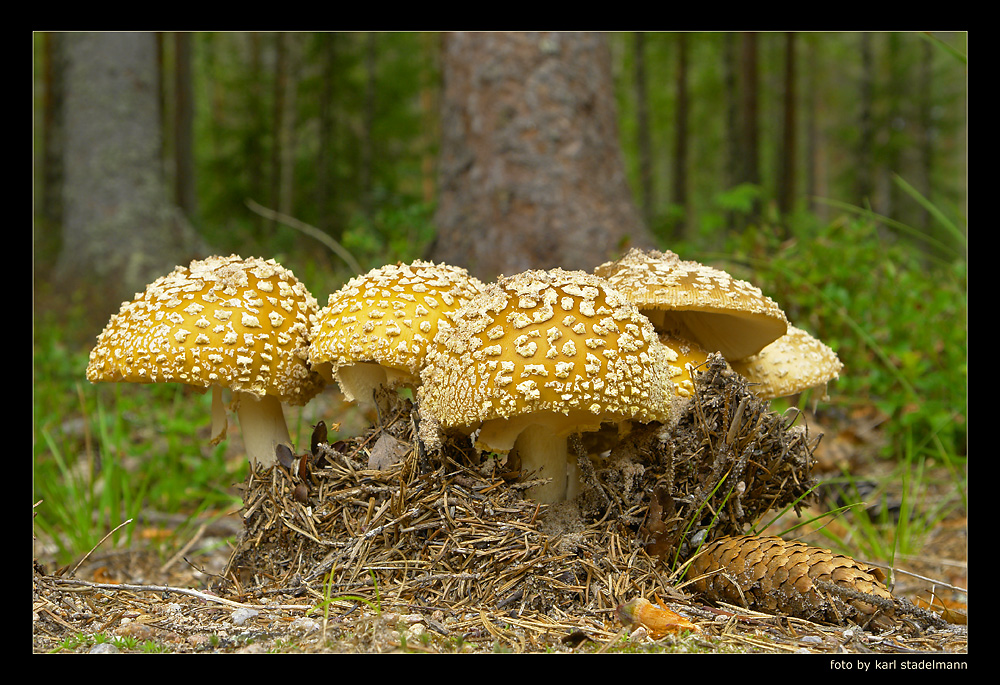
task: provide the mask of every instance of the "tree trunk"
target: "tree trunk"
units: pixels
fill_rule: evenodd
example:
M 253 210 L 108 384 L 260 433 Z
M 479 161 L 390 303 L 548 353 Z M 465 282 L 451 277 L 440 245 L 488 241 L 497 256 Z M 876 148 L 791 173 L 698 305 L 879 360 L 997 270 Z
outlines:
M 88 305 L 91 298 L 104 298 L 100 317 L 110 314 L 153 279 L 170 271 L 174 266 L 203 255 L 204 247 L 171 199 L 163 177 L 156 40 L 152 33 L 69 33 L 59 36 L 64 43 L 64 124 L 62 249 L 55 268 L 55 278 L 60 290 L 78 293 Z
M 742 182 L 741 143 L 740 108 L 737 49 L 736 44 L 737 35 L 726 31 L 723 35 L 723 75 L 726 125 L 725 146 L 725 189 L 730 189 Z M 730 231 L 734 231 L 737 225 L 735 215 L 731 211 L 727 213 L 727 226 Z
M 926 198 L 932 198 L 932 172 L 934 167 L 935 145 L 934 139 L 933 94 L 933 46 L 926 40 L 922 48 L 919 66 L 920 82 L 916 95 L 919 127 L 917 147 L 919 159 L 914 187 Z M 914 225 L 926 232 L 932 231 L 932 220 L 929 212 L 923 209 Z
M 874 61 L 870 33 L 863 31 L 860 35 L 861 78 L 859 86 L 859 102 L 860 108 L 858 116 L 859 141 L 857 151 L 857 185 L 858 201 L 863 204 L 872 200 L 873 184 L 872 172 L 874 136 L 872 116 L 874 92 Z
M 374 130 L 377 80 L 377 54 L 378 38 L 375 32 L 367 32 L 364 42 L 364 59 L 365 85 L 360 137 L 361 153 L 359 174 L 360 180 L 359 192 L 362 200 L 362 209 L 365 217 L 370 220 L 374 213 L 373 173 L 374 153 Z
M 741 43 L 741 104 L 742 136 L 742 165 L 741 182 L 756 184 L 760 184 L 758 129 L 757 119 L 758 115 L 757 94 L 758 87 L 757 66 L 757 37 L 755 33 L 743 33 Z
M 187 32 L 176 32 L 174 36 L 174 80 L 175 107 L 174 114 L 174 137 L 175 201 L 188 217 L 195 217 L 197 213 L 193 130 L 194 114 L 194 99 L 192 77 L 192 35 Z
M 336 151 L 334 147 L 336 138 L 336 123 L 334 102 L 335 85 L 338 75 L 336 69 L 336 59 L 339 40 L 336 33 L 330 32 L 319 35 L 321 46 L 321 81 L 318 122 L 317 176 L 315 198 L 317 214 L 317 227 L 339 241 L 341 237 L 340 223 L 334 215 L 338 193 L 338 186 L 335 182 L 335 167 Z
M 249 171 L 249 190 L 251 199 L 257 200 L 264 204 L 273 203 L 274 199 L 266 193 L 265 171 L 268 167 L 264 147 L 262 142 L 268 134 L 264 100 L 263 85 L 264 70 L 263 65 L 263 53 L 267 50 L 267 46 L 263 45 L 261 33 L 253 32 L 249 34 L 250 74 L 247 98 L 248 119 L 255 130 L 246 139 L 246 164 Z M 257 213 L 251 213 L 252 233 L 258 244 L 271 222 Z
M 637 141 L 639 165 L 639 178 L 642 215 L 647 226 L 652 228 L 653 214 L 655 205 L 652 156 L 653 149 L 649 115 L 648 90 L 646 74 L 645 37 L 644 32 L 635 32 L 633 44 L 634 56 Z
M 282 164 L 285 158 L 286 140 L 285 118 L 287 113 L 286 100 L 288 92 L 289 78 L 288 35 L 284 32 L 279 32 L 274 36 L 276 50 L 272 108 L 271 131 L 272 146 L 270 151 L 268 204 L 281 213 L 289 214 L 288 208 L 282 204 Z M 262 245 L 275 232 L 276 226 L 274 219 L 270 217 L 264 225 L 266 232 L 258 237 Z
M 808 198 L 808 209 L 824 220 L 827 212 L 826 205 L 815 199 L 825 193 L 825 175 L 821 172 L 824 166 L 821 155 L 823 149 L 820 133 L 820 105 L 818 84 L 820 77 L 818 70 L 818 50 L 816 38 L 808 35 L 805 40 L 806 54 L 806 76 L 804 80 L 805 86 L 806 118 L 805 125 L 806 133 L 805 170 L 806 187 L 805 193 Z
M 739 66 L 740 72 L 740 182 L 760 186 L 758 111 L 757 34 L 752 32 L 741 33 Z M 761 213 L 761 203 L 758 198 L 748 214 L 737 216 L 734 229 L 741 232 L 747 225 L 756 223 Z
M 52 267 L 58 255 L 61 241 L 63 169 L 63 64 L 61 42 L 58 34 L 42 33 L 38 36 L 41 47 L 41 53 L 38 58 L 42 66 L 41 78 L 43 91 L 40 118 L 35 121 L 35 126 L 42 132 L 41 155 L 36 158 L 35 228 L 34 233 L 35 268 L 34 276 L 36 284 L 47 282 L 52 276 Z
M 782 215 L 788 215 L 794 208 L 794 204 L 797 193 L 796 183 L 797 139 L 797 98 L 796 77 L 795 34 L 788 31 L 785 35 L 785 60 L 782 141 L 782 147 L 778 194 L 778 207 Z
M 679 207 L 679 220 L 673 231 L 674 238 L 689 239 L 693 236 L 686 235 L 689 225 L 688 218 L 687 165 L 688 121 L 687 56 L 686 33 L 678 33 L 677 38 L 677 66 L 675 88 L 676 88 L 675 139 L 673 165 L 673 195 L 672 202 Z
M 422 58 L 425 64 L 421 72 L 420 106 L 423 129 L 420 141 L 421 151 L 421 194 L 423 202 L 430 204 L 434 201 L 436 193 L 436 142 L 440 134 L 439 102 L 438 97 L 438 57 L 440 50 L 439 34 L 431 32 L 426 32 L 421 35 Z
M 295 32 L 283 34 L 285 55 L 284 74 L 279 77 L 284 81 L 282 107 L 281 126 L 276 132 L 280 140 L 280 158 L 279 167 L 276 172 L 279 178 L 278 188 L 279 192 L 275 206 L 284 214 L 291 216 L 296 215 L 295 198 L 297 131 L 297 106 L 301 52 L 300 39 L 302 34 Z
M 608 48 L 603 34 L 521 33 L 457 33 L 444 36 L 443 67 L 444 84 L 437 235 L 430 257 L 465 267 L 484 280 L 533 268 L 591 269 L 631 245 L 648 245 L 652 242 L 633 202 L 626 178 L 619 142 Z

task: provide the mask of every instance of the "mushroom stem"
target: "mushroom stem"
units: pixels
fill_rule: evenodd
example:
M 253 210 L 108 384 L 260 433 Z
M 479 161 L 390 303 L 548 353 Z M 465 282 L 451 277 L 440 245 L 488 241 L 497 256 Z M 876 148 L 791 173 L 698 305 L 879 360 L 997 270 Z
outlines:
M 211 444 L 216 445 L 226 437 L 228 425 L 225 406 L 222 400 L 222 387 L 216 384 L 212 389 L 212 433 Z
M 371 404 L 374 390 L 382 386 L 393 388 L 403 385 L 412 385 L 414 380 L 412 375 L 391 367 L 369 362 L 358 362 L 353 364 L 341 367 L 336 373 L 337 381 L 348 400 Z
M 567 438 L 559 435 L 549 427 L 536 424 L 531 424 L 521 432 L 515 443 L 523 471 L 537 478 L 551 478 L 550 482 L 530 488 L 525 493 L 534 500 L 545 503 L 552 503 L 567 499 L 567 465 L 568 455 Z
M 255 465 L 272 466 L 276 459 L 275 450 L 277 444 L 281 443 L 292 446 L 280 401 L 273 396 L 265 395 L 259 399 L 251 393 L 235 393 L 236 409 L 248 459 Z

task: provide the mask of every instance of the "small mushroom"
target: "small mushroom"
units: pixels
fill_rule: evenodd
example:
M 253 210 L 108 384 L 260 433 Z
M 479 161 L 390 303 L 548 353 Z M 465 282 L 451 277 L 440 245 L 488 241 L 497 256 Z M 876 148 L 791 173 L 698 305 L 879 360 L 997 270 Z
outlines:
M 194 261 L 153 282 L 131 302 L 125 302 L 100 335 L 91 353 L 86 373 L 90 382 L 182 383 L 213 391 L 213 444 L 225 437 L 226 421 L 221 396 L 222 388 L 231 389 L 249 461 L 256 464 L 273 465 L 277 444 L 291 444 L 281 404 L 303 405 L 320 391 L 324 380 L 307 365 L 308 338 L 319 304 L 291 272 L 273 261 L 233 255 Z
M 670 333 L 677 337 L 691 341 L 711 352 L 719 352 L 727 360 L 741 359 L 757 353 L 786 332 L 787 322 L 785 315 L 778 305 L 750 283 L 734 278 L 726 272 L 691 261 L 683 261 L 675 253 L 633 248 L 619 260 L 602 264 L 595 269 L 595 274 L 605 278 L 647 316 L 659 333 Z
M 573 433 L 598 430 L 603 423 L 663 421 L 670 413 L 672 390 L 667 365 L 676 355 L 659 341 L 649 321 L 605 280 L 584 272 L 555 269 L 502 277 L 457 311 L 453 327 L 438 337 L 439 346 L 429 358 L 419 393 L 421 408 L 444 428 L 474 434 L 477 448 L 505 454 L 516 448 L 523 470 L 551 481 L 528 489 L 528 496 L 545 503 L 567 499 L 567 438 Z
M 319 315 L 310 350 L 310 362 L 328 380 L 337 380 L 345 396 L 350 400 L 370 400 L 376 387 L 417 387 L 428 348 L 439 331 L 450 326 L 454 311 L 471 297 L 483 290 L 484 286 L 462 268 L 418 260 L 408 264 L 387 265 L 352 279 L 329 299 Z
M 822 342 L 801 329 L 790 325 L 786 334 L 766 347 L 757 354 L 745 359 L 731 362 L 732 368 L 751 382 L 750 390 L 764 399 L 783 397 L 802 392 L 808 389 L 818 387 L 838 378 L 843 366 L 835 352 Z
M 676 358 L 669 363 L 670 377 L 678 398 L 686 398 L 693 395 L 695 386 L 694 381 L 699 368 L 708 362 L 710 353 L 695 343 L 677 337 L 669 333 L 659 333 L 659 341 L 675 352 Z

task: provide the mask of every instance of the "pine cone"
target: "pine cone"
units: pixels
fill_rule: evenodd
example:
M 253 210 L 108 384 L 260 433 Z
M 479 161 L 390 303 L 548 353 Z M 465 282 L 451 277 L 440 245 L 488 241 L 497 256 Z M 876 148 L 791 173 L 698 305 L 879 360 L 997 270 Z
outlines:
M 884 584 L 886 577 L 881 569 L 866 566 L 847 556 L 797 542 L 789 542 L 776 537 L 738 536 L 721 538 L 704 547 L 690 567 L 688 577 L 694 579 L 691 587 L 709 599 L 768 613 L 779 613 L 818 621 L 842 624 L 849 620 L 868 626 L 886 628 L 893 624 L 894 600 Z

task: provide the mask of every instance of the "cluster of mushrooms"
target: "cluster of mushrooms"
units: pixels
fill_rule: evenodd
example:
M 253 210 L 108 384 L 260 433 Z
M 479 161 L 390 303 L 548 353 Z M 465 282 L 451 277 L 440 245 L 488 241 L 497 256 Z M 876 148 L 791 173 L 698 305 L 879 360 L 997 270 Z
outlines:
M 836 378 L 842 366 L 831 348 L 789 324 L 780 307 L 755 287 L 719 270 L 679 258 L 675 253 L 633 249 L 620 259 L 597 267 L 593 273 L 560 269 L 527 271 L 484 284 L 459 267 L 422 261 L 387 265 L 351 279 L 322 307 L 292 273 L 272 260 L 231 256 L 196 260 L 149 285 L 111 319 L 90 356 L 86 377 L 93 382 L 180 382 L 213 391 L 213 441 L 225 437 L 226 411 L 220 392 L 229 387 L 249 458 L 254 464 L 273 465 L 277 444 L 291 445 L 281 405 L 303 405 L 335 380 L 349 400 L 368 401 L 377 388 L 412 388 L 420 411 L 422 435 L 431 446 L 443 431 L 468 435 L 476 448 L 502 455 L 516 454 L 523 476 L 543 482 L 527 490 L 528 496 L 547 504 L 573 497 L 578 479 L 566 442 L 572 434 L 667 421 L 693 389 L 692 375 L 711 353 L 718 353 L 766 399 L 793 394 Z

